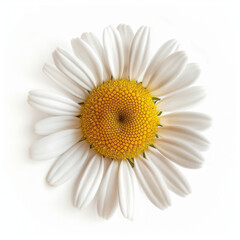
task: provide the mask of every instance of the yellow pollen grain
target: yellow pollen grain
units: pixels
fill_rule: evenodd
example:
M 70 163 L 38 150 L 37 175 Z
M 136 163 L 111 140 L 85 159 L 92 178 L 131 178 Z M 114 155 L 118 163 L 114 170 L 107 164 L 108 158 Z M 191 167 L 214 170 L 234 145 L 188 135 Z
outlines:
M 120 80 L 110 80 L 96 87 L 87 98 L 81 110 L 81 127 L 83 135 L 95 151 L 106 157 L 117 160 L 131 159 L 137 156 L 141 153 L 147 150 L 148 146 L 153 143 L 156 134 L 159 121 L 156 107 L 148 90 L 142 87 L 140 83 L 126 79 L 122 79 Z

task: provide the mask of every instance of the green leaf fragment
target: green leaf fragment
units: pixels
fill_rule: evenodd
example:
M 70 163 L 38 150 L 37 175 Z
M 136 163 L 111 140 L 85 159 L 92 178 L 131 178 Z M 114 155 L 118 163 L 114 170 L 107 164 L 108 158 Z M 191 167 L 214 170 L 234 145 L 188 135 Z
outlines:
M 152 97 L 152 100 L 155 101 L 159 101 L 161 99 L 157 97 Z
M 133 158 L 131 159 L 127 159 L 133 169 L 134 165 L 134 159 Z

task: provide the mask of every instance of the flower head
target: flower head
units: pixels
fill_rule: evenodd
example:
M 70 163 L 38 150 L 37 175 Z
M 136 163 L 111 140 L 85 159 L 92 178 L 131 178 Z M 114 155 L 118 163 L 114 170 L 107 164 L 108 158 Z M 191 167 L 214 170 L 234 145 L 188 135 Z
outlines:
M 34 107 L 53 116 L 49 117 L 38 122 L 35 126 L 36 133 L 45 136 L 36 142 L 31 149 L 32 158 L 42 160 L 46 159 L 57 158 L 47 177 L 49 184 L 56 186 L 66 181 L 75 175 L 79 175 L 74 203 L 79 208 L 85 208 L 96 196 L 98 214 L 107 219 L 113 214 L 118 202 L 124 217 L 133 219 L 134 209 L 134 192 L 136 179 L 151 202 L 160 209 L 164 209 L 170 205 L 169 189 L 182 197 L 190 192 L 189 184 L 174 164 L 189 168 L 200 168 L 203 162 L 203 157 L 199 152 L 207 149 L 208 141 L 197 131 L 206 129 L 210 124 L 210 119 L 205 115 L 200 113 L 180 110 L 187 108 L 199 102 L 206 95 L 200 86 L 191 86 L 197 78 L 200 72 L 198 66 L 193 63 L 187 63 L 187 58 L 184 52 L 177 50 L 178 43 L 174 40 L 170 40 L 162 45 L 149 62 L 149 50 L 150 28 L 143 26 L 134 34 L 130 26 L 120 24 L 116 29 L 108 26 L 103 33 L 103 46 L 95 35 L 91 33 L 84 33 L 81 37 L 72 40 L 73 55 L 59 48 L 54 51 L 53 56 L 55 66 L 45 65 L 43 69 L 47 75 L 65 90 L 67 94 L 36 90 L 29 92 L 29 103 Z

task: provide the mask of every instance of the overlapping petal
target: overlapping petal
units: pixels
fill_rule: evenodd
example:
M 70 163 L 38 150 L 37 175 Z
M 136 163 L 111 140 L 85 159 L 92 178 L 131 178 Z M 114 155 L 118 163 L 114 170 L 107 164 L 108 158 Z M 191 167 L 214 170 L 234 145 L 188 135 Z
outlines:
M 206 95 L 206 93 L 203 87 L 197 86 L 193 86 L 195 87 L 191 87 L 181 90 L 177 91 L 168 95 L 160 100 L 156 105 L 159 112 L 162 111 L 177 111 L 179 110 L 188 108 L 193 106 L 200 102 Z
M 155 140 L 154 145 L 165 157 L 179 165 L 186 168 L 193 168 L 191 169 L 199 168 L 201 167 L 203 163 L 203 159 L 202 155 L 197 152 L 197 150 L 196 150 L 185 143 L 179 141 L 171 138 L 172 139 L 166 138 L 160 138 Z
M 139 80 L 139 78 L 144 71 L 146 67 L 148 61 L 150 48 L 150 28 L 142 25 L 136 33 L 133 39 L 131 46 L 129 59 L 129 63 L 130 79 L 133 80 Z
M 104 170 L 104 161 L 103 157 L 96 154 L 88 163 L 86 167 L 82 173 L 78 183 L 78 186 L 75 195 L 74 205 L 81 209 L 82 209 L 89 205 L 90 202 L 92 201 L 96 194 L 100 185 L 103 176 Z
M 49 135 L 42 138 L 33 144 L 33 145 L 30 150 L 31 156 L 33 159 L 40 160 L 44 160 L 51 159 L 57 157 L 66 151 L 76 143 L 82 138 L 82 135 L 81 130 L 77 129 L 68 129 L 66 130 L 60 131 Z
M 159 96 L 163 93 L 161 93 L 161 89 L 175 80 L 177 76 L 181 75 L 180 74 L 183 70 L 184 69 L 187 62 L 187 58 L 184 52 L 176 52 L 168 57 L 163 61 L 161 65 L 157 65 L 155 69 L 152 72 L 152 76 L 147 86 L 148 90 L 151 91 L 152 96 Z
M 123 46 L 124 64 L 124 68 L 122 76 L 122 78 L 129 78 L 129 59 L 130 49 L 134 35 L 132 28 L 128 25 L 123 24 L 119 24 L 117 28 L 120 34 L 122 40 Z
M 80 61 L 76 57 L 62 49 L 58 48 L 53 53 L 53 59 L 56 66 L 61 72 L 78 84 L 83 88 L 89 91 L 91 91 L 97 86 L 97 82 L 94 76 L 94 75 L 84 63 Z
M 95 82 L 96 80 L 97 85 L 102 83 L 103 81 L 103 67 L 101 62 L 99 58 L 92 48 L 84 41 L 83 40 L 79 38 L 74 38 L 76 39 L 72 39 L 71 43 L 75 54 L 80 60 L 82 62 L 86 65 L 94 76 Z
M 111 27 L 108 27 L 104 29 L 103 36 L 103 42 L 106 59 L 112 75 L 114 79 L 120 79 L 122 76 L 123 71 L 124 67 L 124 62 L 123 45 L 121 37 L 119 32 L 115 28 Z
M 168 188 L 177 194 L 181 196 L 185 196 L 191 192 L 191 189 L 189 184 L 185 177 L 182 174 L 173 164 L 160 153 L 157 149 L 150 147 L 147 152 L 146 154 L 147 156 L 161 172 L 167 184 Z
M 211 123 L 211 121 L 210 117 L 204 114 L 196 112 L 192 112 L 191 111 L 187 112 L 175 112 L 164 115 L 161 116 L 160 121 L 161 125 L 165 126 L 187 126 L 190 128 L 197 130 L 204 130 L 210 127 Z
M 76 175 L 85 164 L 88 156 L 89 148 L 88 143 L 87 145 L 84 141 L 75 144 L 57 159 L 51 168 L 47 176 L 47 181 L 50 185 L 57 186 L 64 183 L 71 178 Z
M 68 129 L 75 129 L 80 128 L 80 122 L 79 118 L 72 116 L 54 116 L 52 117 L 46 118 L 39 121 L 35 124 L 34 129 L 35 127 L 35 132 L 40 135 L 46 135 L 54 133 L 60 131 Z
M 118 171 L 119 165 L 118 161 L 116 161 L 112 160 L 102 180 L 98 194 L 97 205 L 97 207 L 98 215 L 106 219 L 109 219 L 113 214 L 116 208 L 117 204 L 118 190 L 117 189 L 118 181 Z
M 152 78 L 156 69 L 160 69 L 159 68 L 163 62 L 170 54 L 174 53 L 177 48 L 178 44 L 176 40 L 172 39 L 163 44 L 155 54 L 153 58 L 151 60 L 144 74 L 144 76 L 142 80 L 142 85 L 146 88 L 149 82 Z
M 35 108 L 43 112 L 53 115 L 74 116 L 79 115 L 81 106 L 72 100 L 64 96 L 57 93 L 51 91 L 41 90 L 33 90 L 29 92 L 28 102 L 31 105 Z
M 179 76 L 173 81 L 167 82 L 169 83 L 165 85 L 157 90 L 153 92 L 153 94 L 157 94 L 158 96 L 162 96 L 170 93 L 187 87 L 191 85 L 196 81 L 200 74 L 200 69 L 197 64 L 193 63 L 190 63 L 186 65 L 186 67 L 180 76 Z
M 93 33 L 89 32 L 86 32 L 81 35 L 81 39 L 87 43 L 95 52 L 101 61 L 103 66 L 103 81 L 109 80 L 111 76 L 111 74 L 107 63 L 102 44 L 101 43 L 99 40 Z
M 68 77 L 51 65 L 45 64 L 43 68 L 43 72 L 51 79 L 58 84 L 58 85 L 71 94 L 76 97 L 79 98 L 80 102 L 83 102 L 86 98 L 88 95 L 87 91 L 83 89 L 80 85 L 73 81 Z
M 209 145 L 209 141 L 201 134 L 187 127 L 179 126 L 166 126 L 164 127 L 160 127 L 157 132 L 159 136 L 164 138 L 165 137 L 175 139 L 190 145 L 197 149 L 201 151 L 205 151 L 208 149 Z
M 161 209 L 163 209 L 167 208 L 170 204 L 170 199 L 165 181 L 164 181 L 160 171 L 158 171 L 151 161 L 142 157 L 143 156 L 140 156 L 134 160 L 134 170 L 137 177 L 138 181 L 149 200 L 156 206 Z

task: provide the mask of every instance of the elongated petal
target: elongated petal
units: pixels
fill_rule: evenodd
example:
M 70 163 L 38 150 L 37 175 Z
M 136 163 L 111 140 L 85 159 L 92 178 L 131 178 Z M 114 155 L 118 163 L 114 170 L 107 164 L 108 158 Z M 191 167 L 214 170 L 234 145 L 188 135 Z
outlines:
M 98 194 L 97 207 L 98 215 L 102 217 L 107 219 L 111 217 L 115 210 L 117 205 L 117 199 L 118 193 L 117 189 L 118 179 L 118 161 L 112 160 L 102 180 Z
M 86 32 L 81 35 L 81 39 L 85 41 L 95 52 L 101 61 L 103 66 L 103 80 L 109 80 L 111 76 L 111 74 L 107 63 L 102 44 L 101 43 L 99 40 L 93 33 L 89 32 Z
M 61 72 L 60 72 L 52 66 L 47 64 L 45 64 L 43 68 L 43 72 L 51 79 L 55 82 L 61 87 L 65 90 L 67 91 L 74 96 L 78 98 L 83 102 L 88 95 L 87 91 L 86 91 L 78 84 L 77 84 L 68 77 Z
M 133 80 L 138 80 L 141 74 L 142 74 L 146 67 L 148 61 L 149 55 L 150 35 L 150 28 L 142 25 L 136 33 L 132 42 L 130 53 L 129 63 L 130 65 L 130 79 Z
M 167 57 L 160 66 L 156 66 L 156 67 L 153 71 L 153 75 L 149 82 L 147 88 L 152 92 L 150 93 L 154 96 L 160 96 L 161 94 L 161 90 L 165 85 L 169 84 L 175 80 L 178 75 L 183 71 L 187 62 L 187 58 L 184 52 L 177 52 Z
M 118 177 L 118 186 L 119 202 L 122 213 L 124 217 L 129 219 L 132 220 L 134 212 L 134 172 L 128 161 L 124 160 L 120 162 Z
M 166 126 L 187 126 L 190 128 L 197 130 L 204 130 L 210 127 L 211 123 L 211 121 L 210 117 L 204 114 L 196 112 L 174 112 L 176 113 L 171 113 L 161 116 L 160 121 L 161 125 Z
M 169 196 L 167 187 L 160 172 L 156 168 L 151 161 L 140 156 L 134 160 L 134 170 L 137 177 L 138 181 L 149 200 L 156 206 L 161 209 L 164 209 L 170 205 L 170 198 Z
M 59 70 L 71 79 L 82 87 L 89 91 L 93 90 L 93 88 L 98 84 L 95 80 L 94 76 L 84 63 L 79 61 L 76 57 L 67 52 L 62 49 L 59 48 L 53 52 L 53 59 L 55 64 Z
M 44 160 L 51 159 L 55 157 L 57 157 L 66 151 L 81 139 L 82 135 L 80 130 L 78 129 L 67 129 L 69 130 L 64 130 L 44 137 L 39 140 L 33 144 L 30 151 L 31 155 L 32 158 L 38 160 Z
M 146 153 L 147 157 L 150 159 L 163 175 L 169 189 L 181 196 L 185 196 L 191 192 L 191 189 L 189 183 L 179 170 L 155 148 L 149 147 L 148 151 Z
M 134 35 L 132 28 L 128 25 L 123 24 L 119 24 L 117 28 L 120 34 L 122 41 L 123 45 L 124 57 L 124 68 L 122 78 L 129 78 L 129 57 L 130 49 Z
M 28 100 L 29 104 L 39 110 L 52 115 L 66 115 L 70 116 L 79 115 L 80 111 L 80 107 L 77 103 L 70 99 L 62 95 L 58 94 L 54 92 L 43 90 L 34 90 L 29 92 L 29 96 Z
M 164 60 L 171 54 L 176 50 L 178 44 L 176 40 L 173 39 L 168 41 L 164 44 L 163 44 L 155 54 L 148 66 L 144 74 L 144 76 L 142 80 L 142 85 L 146 88 L 149 82 L 152 78 L 156 69 L 159 69 Z
M 186 67 L 180 76 L 178 76 L 174 81 L 168 82 L 170 83 L 166 85 L 160 88 L 158 92 L 159 96 L 165 95 L 178 90 L 189 86 L 195 82 L 199 76 L 200 74 L 200 70 L 197 64 L 193 63 L 190 63 L 186 65 Z
M 72 177 L 76 175 L 85 164 L 86 160 L 88 156 L 89 147 L 87 143 L 83 141 L 78 143 L 77 143 L 69 149 L 57 159 L 51 168 L 47 176 L 47 181 L 50 185 L 57 186 L 64 183 Z
M 100 185 L 103 176 L 104 170 L 104 161 L 103 157 L 102 157 L 97 154 L 89 161 L 89 162 L 82 175 L 79 181 L 76 193 L 75 194 L 75 199 L 74 203 L 78 208 L 82 209 L 89 205 L 90 202 L 92 201 L 96 194 Z
M 177 91 L 171 94 L 170 94 L 162 99 L 157 103 L 157 110 L 160 111 L 169 111 L 180 110 L 186 108 L 188 108 L 196 104 L 203 99 L 206 95 L 205 91 L 202 87 L 198 86 L 193 86 L 195 87 L 191 87 L 181 90 Z
M 209 142 L 204 136 L 199 133 L 198 132 L 186 127 L 178 126 L 167 126 L 159 128 L 158 129 L 158 135 L 162 137 L 165 137 L 175 139 L 190 145 L 197 149 L 201 151 L 205 151 L 207 150 L 209 146 Z
M 101 62 L 97 55 L 94 51 L 86 42 L 79 38 L 76 38 L 71 41 L 74 52 L 79 59 L 86 65 L 93 74 L 97 85 L 102 83 L 103 81 L 103 67 Z
M 122 42 L 121 37 L 118 31 L 112 27 L 108 27 L 104 29 L 103 36 L 103 42 L 106 59 L 111 72 L 114 79 L 120 79 L 122 76 L 124 65 L 123 45 Z
M 75 129 L 80 128 L 80 119 L 76 117 L 70 116 L 55 116 L 53 117 L 45 118 L 45 119 L 38 121 L 35 125 L 35 132 L 40 135 L 48 135 L 62 130 L 71 129 Z
M 162 138 L 158 138 L 154 143 L 154 145 L 165 157 L 179 165 L 186 168 L 200 168 L 202 165 L 203 161 L 203 157 L 193 148 L 186 144 L 182 142 L 180 142 L 174 139 Z

